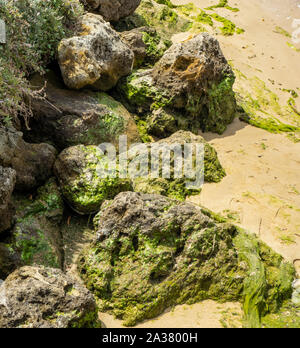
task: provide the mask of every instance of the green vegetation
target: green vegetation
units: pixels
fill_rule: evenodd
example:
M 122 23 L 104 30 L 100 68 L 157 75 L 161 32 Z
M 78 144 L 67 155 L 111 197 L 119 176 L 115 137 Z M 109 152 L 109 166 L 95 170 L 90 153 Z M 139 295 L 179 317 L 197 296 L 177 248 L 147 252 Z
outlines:
M 274 32 L 282 35 L 286 37 L 291 38 L 291 34 L 284 29 L 278 26 L 276 26 Z
M 150 229 L 145 233 L 137 227 L 128 228 L 120 234 L 118 228 L 100 243 L 95 243 L 82 253 L 79 259 L 79 271 L 87 287 L 98 297 L 101 310 L 111 312 L 118 318 L 124 320 L 125 325 L 131 326 L 143 320 L 155 317 L 171 306 L 178 304 L 191 304 L 207 299 L 221 301 L 241 301 L 244 305 L 246 327 L 260 327 L 262 318 L 268 313 L 276 313 L 284 301 L 291 297 L 292 291 L 291 282 L 294 276 L 293 266 L 284 262 L 283 258 L 253 236 L 229 224 L 219 223 L 223 218 L 212 220 L 204 226 L 191 219 L 188 224 L 178 221 L 169 214 L 175 203 L 160 207 L 155 214 L 164 227 Z M 97 216 L 95 222 L 97 228 Z
M 225 8 L 233 12 L 238 12 L 239 10 L 238 8 L 234 8 L 228 5 L 228 0 L 219 0 L 219 3 L 206 8 L 206 10 L 213 10 L 217 8 Z
M 147 47 L 146 53 L 146 57 L 142 63 L 143 66 L 152 66 L 162 57 L 164 53 L 172 44 L 173 43 L 169 40 L 162 40 L 160 36 L 155 32 L 156 33 L 150 33 L 144 32 L 143 35 L 143 40 Z
M 116 167 L 116 177 L 103 177 L 101 170 L 108 169 L 109 167 L 109 158 L 101 154 L 97 146 L 85 146 L 81 145 L 80 147 L 82 152 L 83 152 L 84 158 L 80 164 L 80 169 L 73 178 L 69 178 L 67 182 L 61 185 L 62 193 L 74 210 L 83 214 L 91 214 L 97 212 L 104 200 L 111 199 L 115 197 L 119 192 L 132 190 L 130 182 L 128 179 L 121 179 L 118 177 L 119 173 Z
M 220 27 L 221 33 L 225 36 L 230 36 L 236 34 L 234 33 L 241 34 L 245 31 L 243 29 L 239 28 L 237 28 L 235 24 L 231 21 L 217 14 L 211 14 L 210 16 L 217 21 L 223 23 L 223 27 Z
M 50 179 L 47 184 L 39 189 L 35 200 L 31 201 L 16 198 L 16 203 L 18 208 L 17 215 L 17 220 L 13 234 L 13 238 L 11 248 L 20 255 L 22 264 L 27 265 L 37 264 L 56 268 L 60 268 L 59 242 L 57 236 L 57 225 L 62 217 L 63 211 L 63 203 L 62 199 L 54 180 Z
M 237 78 L 237 81 L 234 87 L 236 94 L 238 103 L 240 107 L 240 119 L 256 127 L 261 128 L 272 133 L 288 133 L 289 138 L 295 142 L 299 142 L 300 126 L 299 112 L 295 109 L 295 102 L 293 98 L 290 98 L 287 106 L 282 106 L 278 96 L 266 86 L 266 84 L 256 76 L 249 78 L 243 74 L 237 69 L 233 68 Z M 285 90 L 287 91 L 295 96 L 292 90 Z M 247 88 L 243 87 L 246 83 Z
M 0 46 L 0 63 L 1 67 L 0 76 L 0 123 L 8 123 L 20 113 L 26 120 L 31 114 L 30 109 L 25 101 L 32 93 L 25 77 L 34 72 L 44 73 L 46 65 L 55 58 L 58 44 L 62 38 L 67 36 L 70 28 L 74 25 L 75 20 L 82 10 L 74 1 L 58 0 L 49 1 L 39 0 L 8 1 L 0 0 L 0 17 L 5 19 L 7 30 L 7 43 Z
M 295 51 L 298 52 L 300 52 L 300 49 L 295 47 L 294 45 L 289 42 L 287 42 L 287 45 Z
M 300 307 L 293 304 L 289 301 L 285 301 L 282 307 L 279 312 L 275 313 L 271 313 L 265 316 L 262 320 L 262 327 L 265 328 L 299 328 L 300 326 L 300 314 L 299 316 Z
M 281 89 L 284 91 L 289 93 L 294 98 L 298 98 L 298 94 L 295 90 L 289 89 Z

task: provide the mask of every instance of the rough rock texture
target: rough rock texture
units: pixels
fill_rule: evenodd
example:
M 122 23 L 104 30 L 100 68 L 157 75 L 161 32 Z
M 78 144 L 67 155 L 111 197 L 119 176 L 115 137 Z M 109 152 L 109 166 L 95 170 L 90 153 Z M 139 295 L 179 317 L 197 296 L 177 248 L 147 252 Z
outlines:
M 292 302 L 296 305 L 300 307 L 300 279 L 298 279 L 294 281 L 293 286 L 294 292 L 293 290 Z
M 170 306 L 177 304 L 198 302 L 204 299 L 214 299 L 218 301 L 243 301 L 246 319 L 249 326 L 255 327 L 260 325 L 260 317 L 269 311 L 276 311 L 282 302 L 291 296 L 294 268 L 268 247 L 253 236 L 249 235 L 230 224 L 225 223 L 218 217 L 198 206 L 178 202 L 159 195 L 146 195 L 130 192 L 120 193 L 113 201 L 104 203 L 95 220 L 96 240 L 82 254 L 78 261 L 79 271 L 86 285 L 100 300 L 101 310 L 109 310 L 117 317 L 125 320 L 125 325 L 133 325 L 139 321 L 157 316 Z
M 97 313 L 95 301 L 91 293 L 85 288 L 69 276 L 62 273 L 62 271 L 56 269 L 37 267 L 23 267 L 11 274 L 0 287 L 0 328 L 61 328 L 84 327 L 94 327 L 98 325 L 97 318 Z
M 192 24 L 192 22 L 181 16 L 168 6 L 163 4 L 163 1 L 147 0 L 142 0 L 140 5 L 135 12 L 135 13 L 113 24 L 117 31 L 127 31 L 136 28 L 147 26 L 155 28 L 159 34 L 163 39 L 171 40 L 172 36 L 177 33 L 181 33 L 190 29 Z
M 119 33 L 122 39 L 130 48 L 134 53 L 134 67 L 136 68 L 142 66 L 151 66 L 157 62 L 163 55 L 166 50 L 172 45 L 171 41 L 167 40 L 162 40 L 154 28 L 146 27 L 141 27 Z
M 20 259 L 13 249 L 9 245 L 4 243 L 0 243 L 0 279 L 4 279 L 11 273 L 19 266 L 21 265 Z
M 11 167 L 17 172 L 16 185 L 16 189 L 20 191 L 28 191 L 41 185 L 51 176 L 52 170 L 56 155 L 56 151 L 54 147 L 50 145 L 42 143 L 43 144 L 30 144 L 25 142 L 22 137 L 22 133 L 18 132 L 14 129 L 10 129 L 0 128 L 0 165 L 4 167 Z
M 60 149 L 80 144 L 89 145 L 98 145 L 104 142 L 109 142 L 117 145 L 119 139 L 119 135 L 127 134 L 129 144 L 139 142 L 140 139 L 137 127 L 132 117 L 125 107 L 103 92 L 96 92 L 86 91 L 82 92 L 69 90 L 65 89 L 62 83 L 51 73 L 46 76 L 47 85 L 46 90 L 46 99 L 37 98 L 30 101 L 34 116 L 30 121 L 30 131 L 26 133 L 26 137 L 35 141 L 47 140 L 53 143 Z M 31 81 L 32 85 L 39 89 L 44 85 L 45 80 L 37 74 Z
M 226 174 L 219 161 L 215 149 L 206 142 L 201 136 L 197 136 L 190 132 L 184 131 L 178 131 L 169 137 L 156 142 L 155 145 L 162 145 L 164 144 L 168 146 L 177 145 L 181 145 L 182 151 L 184 144 L 203 144 L 204 148 L 204 180 L 207 182 L 219 182 Z M 133 180 L 133 188 L 135 192 L 150 193 L 159 194 L 182 200 L 186 198 L 186 196 L 199 193 L 201 188 L 193 190 L 186 188 L 186 184 L 187 178 L 174 178 L 174 153 L 171 151 L 170 158 L 171 160 L 170 165 L 171 175 L 170 179 L 162 178 L 153 179 L 139 178 Z M 147 145 L 148 151 L 144 151 L 144 159 L 149 157 L 152 158 L 150 146 L 154 143 Z M 189 156 L 195 161 L 195 152 Z M 183 150 L 180 157 L 183 158 Z
M 16 181 L 16 173 L 14 169 L 8 168 L 4 168 L 0 166 L 0 233 L 10 228 L 11 226 L 15 210 L 11 200 L 12 193 L 14 189 Z
M 37 197 L 33 200 L 29 200 L 23 197 L 15 197 L 15 204 L 17 208 L 16 219 L 16 223 L 12 231 L 11 241 L 9 244 L 10 249 L 18 256 L 19 264 L 24 265 L 42 265 L 48 267 L 53 267 L 60 268 L 62 264 L 62 238 L 60 230 L 60 225 L 62 220 L 64 208 L 63 200 L 54 178 L 52 178 L 42 187 L 38 189 Z
M 204 131 L 211 131 L 219 133 L 223 133 L 227 125 L 232 122 L 236 111 L 236 102 L 232 87 L 235 77 L 220 48 L 218 41 L 205 32 L 188 40 L 171 46 L 153 69 L 137 71 L 120 82 L 119 89 L 131 105 L 135 107 L 136 111 L 142 113 L 162 107 L 167 107 L 181 111 L 184 117 L 188 119 L 191 127 L 196 127 Z
M 78 145 L 64 150 L 58 157 L 54 167 L 55 173 L 58 179 L 64 197 L 73 209 L 80 214 L 90 214 L 98 211 L 101 205 L 104 200 L 113 198 L 117 194 L 122 191 L 127 191 L 131 189 L 131 185 L 129 180 L 116 178 L 103 178 L 99 175 L 98 170 L 100 164 L 105 164 L 109 161 L 106 156 L 102 156 L 101 152 L 97 146 L 88 146 Z
M 127 45 L 123 43 L 120 37 L 111 27 L 109 23 L 105 22 L 101 16 L 88 13 L 81 18 L 76 35 L 71 38 L 62 40 L 58 48 L 58 59 L 64 81 L 67 86 L 72 89 L 79 89 L 88 86 L 92 86 L 97 89 L 106 91 L 115 86 L 120 77 L 130 74 L 133 65 L 134 55 Z
M 140 4 L 141 0 L 81 0 L 86 6 L 88 10 L 94 11 L 102 15 L 106 21 L 117 21 L 122 18 L 126 17 L 132 14 Z

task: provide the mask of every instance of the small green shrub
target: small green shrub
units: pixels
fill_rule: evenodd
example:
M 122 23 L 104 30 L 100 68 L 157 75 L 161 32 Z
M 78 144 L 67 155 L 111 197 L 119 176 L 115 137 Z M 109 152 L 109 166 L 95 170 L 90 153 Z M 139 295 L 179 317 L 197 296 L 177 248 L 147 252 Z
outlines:
M 0 17 L 6 22 L 7 38 L 7 43 L 0 46 L 0 124 L 7 123 L 20 113 L 27 117 L 30 113 L 30 111 L 23 100 L 32 93 L 26 80 L 26 76 L 35 72 L 43 73 L 47 65 L 55 58 L 58 44 L 62 38 L 68 36 L 77 18 L 83 11 L 80 5 L 74 0 L 53 0 L 49 1 L 41 0 L 24 0 L 20 1 L 6 0 L 0 0 Z

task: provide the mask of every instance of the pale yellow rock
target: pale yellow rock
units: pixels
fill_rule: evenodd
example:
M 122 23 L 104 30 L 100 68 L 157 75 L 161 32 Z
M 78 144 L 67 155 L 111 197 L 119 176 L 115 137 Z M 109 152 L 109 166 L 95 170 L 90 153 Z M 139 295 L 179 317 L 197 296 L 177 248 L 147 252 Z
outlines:
M 125 44 L 121 40 L 119 36 L 112 28 L 109 23 L 105 22 L 101 16 L 89 13 L 82 17 L 80 21 L 77 36 L 62 40 L 58 48 L 58 58 L 60 67 L 65 84 L 72 89 L 80 89 L 86 86 L 92 86 L 97 89 L 105 91 L 114 87 L 120 78 L 130 74 L 133 65 L 134 55 L 131 49 Z

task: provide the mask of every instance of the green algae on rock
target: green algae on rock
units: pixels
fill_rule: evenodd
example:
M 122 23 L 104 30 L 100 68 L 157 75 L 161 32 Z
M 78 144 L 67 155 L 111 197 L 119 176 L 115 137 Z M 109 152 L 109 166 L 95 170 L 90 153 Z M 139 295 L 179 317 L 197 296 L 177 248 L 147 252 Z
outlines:
M 122 39 L 130 48 L 134 54 L 134 68 L 145 67 L 150 67 L 154 65 L 163 55 L 166 50 L 171 46 L 172 42 L 166 39 L 162 39 L 160 35 L 157 32 L 155 28 L 145 26 L 133 29 L 129 31 L 125 31 L 120 33 Z
M 144 177 L 132 179 L 133 187 L 133 191 L 138 192 L 152 194 L 159 194 L 183 201 L 187 196 L 201 193 L 201 188 L 197 189 L 190 189 L 186 187 L 187 178 L 174 178 L 175 164 L 175 151 L 173 146 L 181 146 L 180 151 L 180 156 L 182 156 L 184 144 L 203 144 L 204 156 L 203 160 L 204 180 L 207 182 L 220 182 L 226 174 L 220 163 L 215 149 L 206 142 L 201 136 L 197 136 L 190 132 L 186 131 L 178 131 L 169 137 L 148 145 L 146 150 L 140 155 L 140 159 L 143 155 L 147 161 L 146 166 L 148 163 L 148 158 L 152 159 L 155 158 L 154 153 L 149 150 L 151 145 L 164 147 L 165 150 L 170 151 L 170 178 L 142 178 Z M 190 154 L 193 159 L 193 165 L 195 165 L 195 152 Z M 202 173 L 196 173 L 195 177 L 200 174 Z M 199 172 L 202 170 L 198 167 Z M 129 160 L 131 159 L 129 155 Z M 151 164 L 153 166 L 152 161 Z
M 271 133 L 287 133 L 289 138 L 295 142 L 299 142 L 300 124 L 299 113 L 295 108 L 291 98 L 287 105 L 281 105 L 278 95 L 276 94 L 267 87 L 265 82 L 260 79 L 256 76 L 249 78 L 237 69 L 233 68 L 237 78 L 234 88 L 236 93 L 238 105 L 239 105 L 240 119 L 254 126 L 265 130 Z
M 216 219 L 206 210 L 194 205 L 169 199 L 162 196 L 128 192 L 119 194 L 113 201 L 106 202 L 95 219 L 96 240 L 81 254 L 78 260 L 79 272 L 86 285 L 99 300 L 101 310 L 108 311 L 124 321 L 124 325 L 131 326 L 143 320 L 155 317 L 171 306 L 184 303 L 191 304 L 206 299 L 213 299 L 219 301 L 239 301 L 244 302 L 247 325 L 253 327 L 260 326 L 260 317 L 279 308 L 282 302 L 291 296 L 291 285 L 293 278 L 293 267 L 283 261 L 282 257 L 273 252 L 255 238 L 220 219 Z M 262 245 L 262 249 L 255 246 Z
M 54 74 L 54 72 L 50 72 L 44 77 L 36 75 L 31 79 L 31 84 L 37 88 L 42 88 L 46 82 L 45 95 L 46 99 L 34 98 L 31 101 L 31 107 L 33 112 L 33 116 L 30 121 L 30 131 L 26 132 L 26 137 L 35 142 L 43 140 L 53 143 L 60 149 L 80 144 L 87 145 L 98 145 L 104 142 L 110 142 L 117 145 L 119 136 L 125 134 L 128 136 L 128 143 L 134 143 L 139 141 L 139 134 L 135 123 L 132 117 L 125 107 L 107 94 L 103 92 L 83 91 L 74 91 L 66 89 L 62 82 Z
M 232 87 L 235 79 L 234 75 L 221 50 L 218 41 L 205 33 L 181 43 L 173 45 L 154 66 L 152 70 L 139 70 L 119 82 L 118 89 L 125 99 L 137 113 L 143 114 L 161 108 L 166 108 L 176 110 L 182 113 L 183 118 L 188 119 L 191 128 L 196 123 L 202 131 L 212 131 L 221 134 L 225 131 L 227 125 L 234 119 L 236 111 L 236 104 L 235 97 Z
M 11 243 L 8 245 L 14 254 L 18 256 L 18 265 L 42 265 L 48 267 L 60 268 L 62 261 L 62 244 L 59 226 L 62 219 L 64 207 L 62 197 L 56 184 L 55 179 L 52 178 L 42 187 L 38 191 L 36 199 L 32 201 L 19 196 L 15 198 L 15 204 L 17 208 L 17 220 L 12 232 Z
M 111 199 L 117 194 L 122 191 L 127 191 L 131 190 L 131 185 L 129 179 L 120 179 L 117 177 L 108 177 L 104 178 L 97 172 L 100 164 L 104 166 L 108 164 L 108 158 L 104 156 L 97 146 L 89 146 L 79 145 L 65 149 L 59 156 L 54 165 L 55 173 L 58 179 L 63 196 L 73 209 L 80 214 L 89 214 L 97 212 L 104 200 Z
M 188 31 L 192 27 L 192 22 L 177 13 L 174 8 L 162 3 L 152 0 L 142 0 L 140 5 L 137 9 L 134 14 L 122 20 L 115 24 L 116 30 L 121 31 L 130 30 L 136 28 L 145 26 L 154 27 L 162 38 L 170 40 L 173 35 L 177 33 Z

